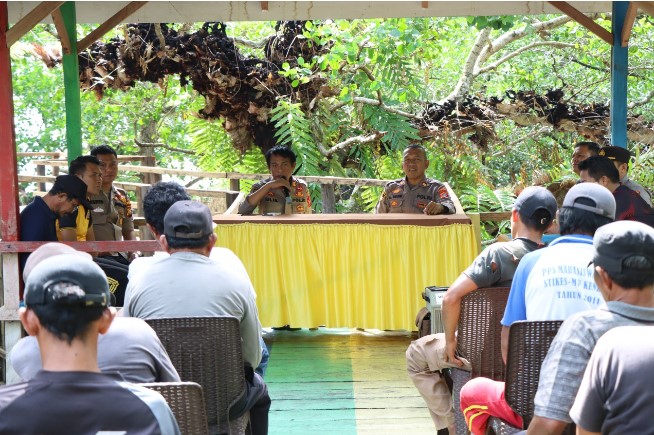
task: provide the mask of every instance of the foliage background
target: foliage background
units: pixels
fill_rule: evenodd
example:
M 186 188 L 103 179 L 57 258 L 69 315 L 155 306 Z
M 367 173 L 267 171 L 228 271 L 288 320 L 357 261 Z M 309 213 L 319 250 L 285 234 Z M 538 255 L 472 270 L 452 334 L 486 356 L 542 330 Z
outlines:
M 309 23 L 303 37 L 310 44 L 333 44 L 327 54 L 288 63 L 278 72 L 293 81 L 295 89 L 316 74 L 326 79 L 335 96 L 317 100 L 311 109 L 299 103 L 295 95 L 280 95 L 269 120 L 277 125 L 277 142 L 291 145 L 299 156 L 299 175 L 324 175 L 388 179 L 401 177 L 401 149 L 420 138 L 410 119 L 422 111 L 426 102 L 438 102 L 451 95 L 466 76 L 465 64 L 476 43 L 486 37 L 485 47 L 515 32 L 524 35 L 489 55 L 469 84 L 466 95 L 503 97 L 508 90 L 532 90 L 541 94 L 553 89 L 563 89 L 567 102 L 577 104 L 606 103 L 610 98 L 610 46 L 570 20 L 548 29 L 541 26 L 557 16 L 513 17 L 344 20 Z M 195 116 L 205 101 L 188 86 L 181 86 L 177 77 L 170 76 L 159 84 L 139 83 L 128 92 L 108 91 L 99 102 L 92 91 L 82 93 L 83 141 L 86 149 L 101 143 L 112 144 L 123 154 L 141 154 L 138 143 L 161 144 L 155 151 L 159 166 L 253 173 L 267 172 L 262 154 L 255 146 L 244 152 L 234 149 L 221 121 L 208 122 Z M 528 185 L 572 176 L 569 161 L 573 144 L 583 138 L 542 125 L 520 126 L 508 120 L 494 124 L 494 135 L 484 148 L 472 142 L 468 136 L 445 132 L 423 139 L 431 163 L 427 175 L 450 183 L 468 211 L 510 210 L 512 194 Z M 48 69 L 41 60 L 29 55 L 31 43 L 46 47 L 57 44 L 53 26 L 39 26 L 12 48 L 17 146 L 20 151 L 65 151 L 65 119 L 62 68 Z M 638 16 L 630 42 L 629 93 L 629 116 L 639 117 L 646 123 L 653 122 L 653 51 L 654 27 L 651 16 Z M 244 56 L 264 58 L 261 42 L 275 34 L 275 22 L 229 23 L 226 27 Z M 381 189 L 344 186 L 337 191 L 338 209 L 342 212 L 370 211 L 376 202 Z M 636 157 L 632 176 L 650 188 L 654 187 L 654 152 L 648 144 L 630 143 Z M 357 142 L 327 155 L 326 151 L 352 137 L 369 135 L 382 132 L 380 140 Z M 610 15 L 595 16 L 599 24 L 610 30 Z M 312 192 L 318 212 L 321 208 L 319 190 L 313 185 Z M 78 26 L 79 37 L 88 34 L 91 28 Z M 119 27 L 104 39 L 121 34 L 125 30 Z M 191 30 L 194 25 L 176 25 Z

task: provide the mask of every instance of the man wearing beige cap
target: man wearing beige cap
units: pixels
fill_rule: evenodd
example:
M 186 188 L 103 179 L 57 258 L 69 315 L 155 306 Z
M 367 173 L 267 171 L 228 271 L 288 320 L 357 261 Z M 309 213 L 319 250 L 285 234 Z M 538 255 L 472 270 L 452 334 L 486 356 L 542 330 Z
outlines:
M 165 349 L 153 329 L 144 320 L 135 318 L 116 317 L 107 332 L 98 338 L 98 366 L 102 372 L 118 372 L 125 380 L 136 383 L 157 382 L 174 382 L 181 381 Z M 10 363 L 21 379 L 25 381 L 32 379 L 42 368 L 40 349 L 36 337 L 30 336 L 23 338 L 13 347 L 9 356 Z M 36 249 L 28 259 L 23 272 L 24 281 L 28 280 L 34 268 L 43 261 L 56 255 L 71 255 L 90 260 L 91 256 L 87 253 L 77 251 L 69 246 L 59 243 L 48 243 Z
M 109 306 L 110 292 L 104 272 L 91 260 L 77 255 L 65 254 L 50 257 L 42 261 L 31 270 L 26 283 L 25 306 L 19 310 L 20 320 L 28 334 L 37 337 L 44 367 L 29 381 L 4 387 L 0 391 L 0 434 L 36 434 L 61 433 L 80 434 L 117 433 L 180 434 L 179 429 L 170 409 L 163 398 L 156 392 L 125 382 L 121 378 L 100 372 L 97 359 L 98 335 L 108 332 L 116 312 Z

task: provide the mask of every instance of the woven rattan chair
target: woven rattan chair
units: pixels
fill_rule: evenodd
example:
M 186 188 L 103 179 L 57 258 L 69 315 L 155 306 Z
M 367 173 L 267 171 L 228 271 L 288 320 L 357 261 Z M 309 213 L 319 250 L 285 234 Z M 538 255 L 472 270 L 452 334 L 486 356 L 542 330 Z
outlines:
M 497 380 L 504 380 L 504 367 L 501 352 L 501 326 L 500 322 L 504 314 L 510 287 L 490 287 L 478 289 L 463 297 L 462 301 L 457 333 L 457 353 L 470 361 L 472 371 L 453 368 L 448 371 L 452 381 L 453 403 L 456 420 L 457 434 L 466 434 L 467 430 L 464 416 L 460 409 L 460 391 L 464 384 L 473 377 L 482 376 Z
M 557 333 L 562 321 L 519 321 L 513 323 L 509 330 L 509 346 L 508 350 L 505 392 L 505 399 L 512 409 L 522 417 L 524 428 L 516 428 L 497 418 L 489 419 L 487 433 L 496 434 L 512 434 L 527 428 L 533 416 L 534 410 L 534 398 L 537 390 L 541 366 L 552 342 Z
M 206 412 L 202 388 L 199 384 L 192 382 L 164 382 L 160 383 L 144 383 L 140 385 L 158 392 L 163 396 L 171 409 L 176 419 L 182 435 L 208 435 L 208 429 Z
M 167 318 L 146 320 L 155 331 L 163 344 L 182 380 L 200 384 L 203 390 L 207 413 L 207 419 L 210 433 L 244 434 L 249 418 L 249 412 L 230 422 L 228 418 L 230 408 L 246 394 L 241 339 L 238 319 L 231 317 L 189 317 L 187 318 Z

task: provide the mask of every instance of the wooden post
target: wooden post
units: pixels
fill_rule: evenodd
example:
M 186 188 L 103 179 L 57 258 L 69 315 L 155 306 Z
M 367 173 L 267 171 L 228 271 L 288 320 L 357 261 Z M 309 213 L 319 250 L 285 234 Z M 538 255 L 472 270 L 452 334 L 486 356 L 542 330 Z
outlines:
M 37 168 L 37 175 L 41 176 L 45 176 L 45 165 L 37 165 L 36 170 Z M 38 183 L 38 187 L 39 191 L 44 192 L 46 191 L 46 184 L 44 183 Z
M 82 154 L 80 89 L 77 47 L 76 16 L 76 11 L 75 2 L 69 1 L 60 7 L 61 14 L 69 43 L 69 47 L 62 46 L 63 58 L 62 62 L 64 74 L 65 97 L 66 113 L 66 134 L 68 154 L 67 153 L 69 163 L 78 156 Z
M 234 191 L 239 191 L 240 193 L 240 180 L 238 179 L 229 179 L 229 190 Z M 231 206 L 238 196 L 238 194 L 227 194 L 226 197 L 226 208 L 227 210 Z
M 336 213 L 335 200 L 335 195 L 334 184 L 321 184 L 321 190 L 323 207 L 322 208 L 323 213 Z
M 19 208 L 18 197 L 17 162 L 14 123 L 12 75 L 10 55 L 6 34 L 8 27 L 8 7 L 7 2 L 3 0 L 0 4 L 0 153 L 3 157 L 3 165 L 0 171 L 0 222 L 1 226 L 0 235 L 3 241 L 18 241 L 19 231 L 18 212 Z M 8 352 L 20 338 L 21 328 L 18 318 L 19 290 L 19 282 L 18 254 L 12 253 L 2 255 L 2 305 L 0 309 L 6 313 L 9 320 L 4 322 L 2 347 Z M 4 373 L 6 382 L 17 381 L 17 376 L 10 366 L 6 364 Z
M 139 215 L 144 216 L 143 206 L 143 202 L 144 198 L 149 190 L 151 189 L 151 185 L 147 186 L 143 186 L 136 189 L 136 198 L 139 208 Z M 154 240 L 154 237 L 150 230 L 146 226 L 142 226 L 139 230 L 140 234 L 140 240 Z

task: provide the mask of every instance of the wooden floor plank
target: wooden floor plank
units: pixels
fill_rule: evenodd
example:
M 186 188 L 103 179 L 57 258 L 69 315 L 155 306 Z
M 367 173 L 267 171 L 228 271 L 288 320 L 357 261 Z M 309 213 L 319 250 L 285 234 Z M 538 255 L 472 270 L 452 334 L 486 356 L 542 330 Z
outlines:
M 270 344 L 271 354 L 266 380 L 272 400 L 269 434 L 336 434 L 340 435 L 375 434 L 434 433 L 434 428 L 424 402 L 408 377 L 404 353 L 412 338 L 409 333 L 346 330 L 322 328 L 316 331 L 276 331 L 266 334 L 266 342 Z

